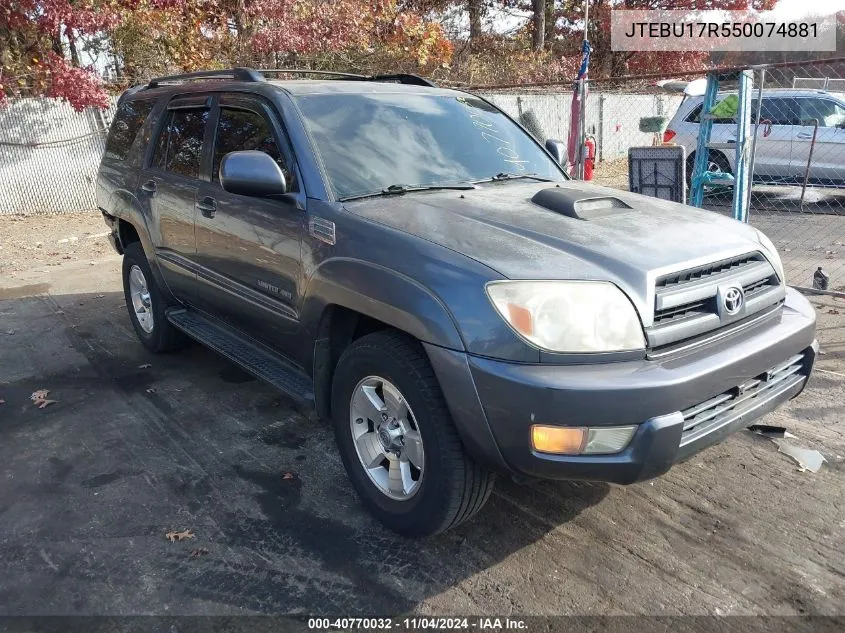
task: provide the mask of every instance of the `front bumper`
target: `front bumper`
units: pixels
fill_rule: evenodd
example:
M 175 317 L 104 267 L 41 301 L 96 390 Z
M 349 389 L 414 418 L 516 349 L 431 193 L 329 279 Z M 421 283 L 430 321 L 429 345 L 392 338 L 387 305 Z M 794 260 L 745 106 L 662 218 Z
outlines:
M 443 353 L 430 354 L 440 381 L 451 380 L 444 389 L 448 404 L 469 451 L 486 465 L 523 476 L 553 479 L 588 479 L 626 484 L 661 475 L 674 464 L 721 440 L 794 397 L 804 388 L 816 357 L 815 314 L 806 298 L 789 288 L 780 318 L 696 351 L 663 359 L 586 365 L 525 365 L 466 356 L 466 367 L 472 379 L 460 390 L 461 379 L 454 375 L 461 362 L 442 363 Z M 529 429 L 532 424 L 571 426 L 618 426 L 635 424 L 639 427 L 626 450 L 611 455 L 565 456 L 535 452 L 530 445 Z M 725 407 L 705 424 L 692 428 L 690 416 L 710 400 L 717 402 L 727 393 L 737 405 Z M 783 381 L 768 384 L 765 376 L 791 358 L 796 364 Z M 754 377 L 763 378 L 760 388 L 743 391 Z M 483 416 L 481 420 L 468 418 L 475 411 Z M 467 399 L 478 398 L 478 406 Z

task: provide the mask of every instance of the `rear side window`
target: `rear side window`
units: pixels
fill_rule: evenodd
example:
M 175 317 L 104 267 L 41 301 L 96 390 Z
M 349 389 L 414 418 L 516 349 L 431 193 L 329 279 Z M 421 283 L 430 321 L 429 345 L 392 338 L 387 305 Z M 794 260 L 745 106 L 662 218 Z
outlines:
M 760 120 L 763 122 L 767 121 L 774 125 L 795 125 L 798 121 L 798 107 L 795 99 L 790 98 L 764 97 L 760 111 Z M 756 113 L 757 103 L 757 99 L 752 99 L 752 112 Z
M 105 156 L 110 159 L 122 161 L 126 159 L 138 133 L 152 109 L 154 104 L 154 100 L 136 100 L 122 103 L 118 108 L 110 128 L 106 143 Z
M 686 122 L 699 123 L 701 122 L 701 115 L 703 107 L 703 103 L 696 106 L 685 119 Z M 727 124 L 736 123 L 735 118 L 721 118 L 719 119 L 714 119 L 713 124 Z
M 166 123 L 157 142 L 152 166 L 190 178 L 198 178 L 203 152 L 203 143 L 205 131 L 209 116 L 209 109 L 178 109 L 168 112 Z

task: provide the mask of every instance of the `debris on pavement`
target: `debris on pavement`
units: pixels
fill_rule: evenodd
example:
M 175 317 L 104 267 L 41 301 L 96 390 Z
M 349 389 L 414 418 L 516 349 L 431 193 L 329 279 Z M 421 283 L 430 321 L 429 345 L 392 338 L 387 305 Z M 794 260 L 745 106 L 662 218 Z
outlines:
M 152 367 L 151 363 L 146 363 L 138 366 L 139 369 L 147 369 Z
M 762 424 L 754 424 L 747 427 L 747 430 L 762 436 L 772 438 L 795 438 L 796 436 L 788 432 L 785 427 Z
M 151 393 L 149 394 L 156 393 L 156 389 L 154 387 L 150 387 L 146 389 L 146 393 Z
M 194 549 L 191 553 L 191 557 L 194 558 L 198 558 L 209 553 L 209 550 L 206 548 L 196 548 L 198 549 Z
M 7 402 L 3 399 L 0 399 L 0 405 L 4 404 Z
M 282 473 L 282 479 L 285 480 L 292 480 L 296 479 L 296 477 L 295 473 L 287 471 Z
M 801 472 L 808 470 L 813 473 L 817 473 L 821 467 L 823 462 L 827 461 L 819 451 L 807 449 L 795 446 L 785 442 L 773 440 L 778 446 L 779 451 L 791 457 L 798 463 Z
M 176 542 L 182 540 L 195 538 L 195 534 L 193 533 L 191 529 L 186 529 L 181 531 L 172 530 L 166 533 L 166 537 L 172 542 Z
M 31 394 L 31 399 L 34 405 L 41 409 L 46 407 L 51 404 L 55 403 L 55 400 L 46 399 L 50 391 L 46 389 L 39 389 Z
M 15 334 L 15 330 L 14 329 L 10 329 L 6 331 L 7 336 L 8 335 L 13 335 Z

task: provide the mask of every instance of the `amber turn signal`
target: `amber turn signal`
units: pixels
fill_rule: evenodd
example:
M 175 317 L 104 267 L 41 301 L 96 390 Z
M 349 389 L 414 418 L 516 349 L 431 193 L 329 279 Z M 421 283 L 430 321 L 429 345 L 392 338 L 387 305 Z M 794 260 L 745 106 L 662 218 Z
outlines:
M 577 455 L 581 453 L 587 436 L 587 429 L 582 427 L 563 427 L 539 425 L 531 425 L 531 439 L 533 449 L 540 452 L 559 454 Z

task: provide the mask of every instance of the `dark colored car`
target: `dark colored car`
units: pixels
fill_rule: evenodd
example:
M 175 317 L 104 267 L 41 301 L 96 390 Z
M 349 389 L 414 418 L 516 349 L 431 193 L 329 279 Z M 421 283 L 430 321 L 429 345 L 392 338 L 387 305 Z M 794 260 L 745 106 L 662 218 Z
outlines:
M 816 355 L 815 315 L 808 301 L 784 284 L 783 266 L 771 241 L 752 227 L 694 208 L 568 180 L 559 166 L 562 145 L 550 140 L 545 148 L 505 114 L 479 96 L 436 87 L 415 76 L 273 81 L 248 68 L 163 79 L 129 90 L 121 97 L 99 173 L 97 198 L 122 260 L 126 304 L 139 339 L 152 352 L 173 350 L 189 335 L 332 420 L 340 454 L 359 498 L 383 523 L 402 534 L 420 536 L 446 530 L 477 513 L 490 494 L 496 473 L 521 478 L 583 479 L 629 484 L 662 474 L 673 464 L 743 428 L 804 389 Z

